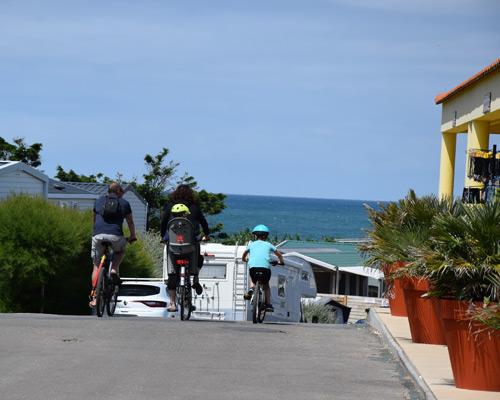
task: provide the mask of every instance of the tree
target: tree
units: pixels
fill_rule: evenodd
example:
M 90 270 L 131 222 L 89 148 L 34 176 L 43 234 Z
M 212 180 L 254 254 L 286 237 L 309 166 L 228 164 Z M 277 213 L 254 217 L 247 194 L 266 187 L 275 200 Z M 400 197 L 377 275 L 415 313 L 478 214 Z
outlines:
M 168 194 L 167 189 L 172 187 L 171 181 L 174 177 L 176 169 L 180 164 L 170 161 L 165 165 L 165 159 L 170 150 L 164 147 L 161 152 L 154 157 L 148 154 L 144 158 L 147 173 L 143 174 L 144 182 L 139 184 L 134 181 L 130 183 L 135 186 L 138 191 L 148 204 L 148 229 L 158 229 L 160 224 L 162 210 L 168 202 Z M 186 178 L 191 180 L 191 177 Z
M 56 174 L 55 178 L 63 182 L 74 182 L 97 183 L 112 183 L 113 181 L 108 177 L 101 173 L 99 173 L 96 175 L 91 175 L 87 176 L 82 174 L 81 176 L 75 172 L 71 169 L 67 172 L 58 164 L 57 169 L 58 173 Z
M 43 145 L 40 143 L 35 143 L 29 146 L 24 142 L 24 138 L 14 138 L 14 144 L 8 143 L 4 138 L 0 137 L 0 160 L 20 161 L 35 168 L 41 165 L 41 160 L 40 153 Z
M 148 219 L 147 223 L 148 229 L 159 230 L 161 218 L 166 206 L 169 202 L 169 196 L 179 184 L 186 184 L 190 186 L 196 194 L 200 208 L 205 215 L 214 215 L 220 213 L 225 207 L 224 200 L 227 196 L 221 193 L 218 194 L 210 193 L 204 190 L 198 191 L 197 183 L 194 178 L 186 172 L 180 177 L 177 176 L 177 169 L 180 164 L 168 159 L 169 149 L 163 148 L 155 157 L 148 154 L 144 157 L 146 172 L 143 176 L 143 182 L 139 184 L 135 178 L 131 182 L 121 181 L 122 174 L 117 173 L 118 178 L 118 182 L 131 184 L 135 187 L 140 195 L 145 199 L 148 204 Z M 68 173 L 60 166 L 57 167 L 58 172 L 55 178 L 66 182 L 89 182 L 112 183 L 111 179 L 101 173 L 94 175 L 87 176 L 78 174 L 71 169 Z M 219 232 L 223 227 L 220 223 L 217 226 L 212 228 L 211 233 Z

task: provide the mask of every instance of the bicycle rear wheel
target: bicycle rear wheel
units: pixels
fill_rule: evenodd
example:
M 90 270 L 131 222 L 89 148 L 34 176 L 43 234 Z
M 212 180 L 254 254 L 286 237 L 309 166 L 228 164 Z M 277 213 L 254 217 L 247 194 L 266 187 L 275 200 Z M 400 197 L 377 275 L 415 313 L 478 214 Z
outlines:
M 109 316 L 113 316 L 116 309 L 118 291 L 119 287 L 120 286 L 116 285 L 110 280 L 109 282 L 108 289 L 108 294 L 109 298 L 107 299 L 106 304 L 107 315 Z
M 266 312 L 266 305 L 264 289 L 262 284 L 260 284 L 259 287 L 259 296 L 258 319 L 258 323 L 262 323 L 264 321 Z
M 259 311 L 261 299 L 261 292 L 260 287 L 261 285 L 258 281 L 255 285 L 254 290 L 252 302 L 253 307 L 252 312 L 252 317 L 253 323 L 257 323 L 260 322 L 259 319 Z
M 105 287 L 107 282 L 104 265 L 100 270 L 99 274 L 96 288 L 95 292 L 96 300 L 96 312 L 98 317 L 102 317 L 104 312 L 105 302 Z
M 179 290 L 178 295 L 179 295 L 180 313 L 181 320 L 189 320 L 191 315 L 192 307 L 192 299 L 191 286 L 189 276 L 186 276 L 185 286 L 178 287 Z

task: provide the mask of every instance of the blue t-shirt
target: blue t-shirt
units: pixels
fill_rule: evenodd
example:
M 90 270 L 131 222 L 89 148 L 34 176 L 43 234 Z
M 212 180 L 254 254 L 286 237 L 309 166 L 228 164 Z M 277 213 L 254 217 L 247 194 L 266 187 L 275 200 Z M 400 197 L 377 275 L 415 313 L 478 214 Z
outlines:
M 100 234 L 110 234 L 120 236 L 124 236 L 122 227 L 125 216 L 132 213 L 132 211 L 129 202 L 125 199 L 119 197 L 119 202 L 121 210 L 121 215 L 117 217 L 113 218 L 108 217 L 104 218 L 100 215 L 98 210 L 101 210 L 106 200 L 106 196 L 103 196 L 98 199 L 95 202 L 93 210 L 96 214 L 96 218 L 92 235 L 93 236 Z M 119 196 L 111 194 L 113 195 L 109 195 L 110 198 L 116 198 Z
M 270 268 L 270 253 L 276 251 L 276 247 L 267 241 L 260 240 L 256 240 L 248 245 L 246 249 L 249 253 L 249 259 L 248 264 L 249 268 Z

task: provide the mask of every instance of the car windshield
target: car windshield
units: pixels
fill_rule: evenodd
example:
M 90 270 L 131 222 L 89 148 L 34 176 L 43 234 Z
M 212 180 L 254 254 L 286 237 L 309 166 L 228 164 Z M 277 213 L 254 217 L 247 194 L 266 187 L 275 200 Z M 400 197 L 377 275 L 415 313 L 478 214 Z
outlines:
M 121 285 L 117 296 L 151 296 L 156 295 L 160 293 L 160 287 L 156 286 L 144 285 L 137 284 L 139 285 Z

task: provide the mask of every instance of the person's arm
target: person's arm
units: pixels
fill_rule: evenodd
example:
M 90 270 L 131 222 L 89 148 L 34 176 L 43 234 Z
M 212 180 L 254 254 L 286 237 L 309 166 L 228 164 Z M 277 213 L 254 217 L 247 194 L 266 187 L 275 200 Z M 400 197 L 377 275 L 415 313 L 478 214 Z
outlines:
M 204 233 L 204 238 L 203 236 L 202 241 L 204 241 L 209 240 L 210 234 L 208 223 L 206 219 L 198 206 L 196 206 L 196 210 L 197 209 L 195 218 L 198 220 L 201 226 Z
M 277 249 L 275 252 L 274 250 L 274 253 L 278 258 L 280 261 L 280 265 L 284 265 L 284 260 L 281 254 Z
M 130 232 L 130 237 L 129 235 L 128 242 L 130 243 L 136 240 L 135 227 L 134 221 L 133 220 L 132 213 L 131 213 L 125 216 Z
M 247 257 L 249 253 L 249 251 L 247 250 L 245 250 L 242 256 L 242 260 L 243 262 L 247 262 L 248 261 L 248 257 Z

